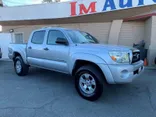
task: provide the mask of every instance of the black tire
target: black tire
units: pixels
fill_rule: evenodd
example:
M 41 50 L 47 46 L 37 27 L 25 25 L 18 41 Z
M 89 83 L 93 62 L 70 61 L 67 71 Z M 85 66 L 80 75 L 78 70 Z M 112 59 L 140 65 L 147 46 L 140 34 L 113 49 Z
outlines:
M 89 65 L 85 66 L 83 66 L 78 69 L 75 75 L 75 85 L 76 89 L 80 96 L 87 100 L 92 101 L 94 101 L 100 98 L 103 92 L 103 88 L 105 83 L 103 79 L 104 79 L 104 77 L 102 73 L 97 69 L 96 68 L 96 67 Z M 80 79 L 82 75 L 83 77 L 83 74 L 87 74 L 85 73 L 89 74 L 94 77 L 95 80 L 94 80 L 96 84 L 96 87 L 93 93 L 92 94 L 88 94 L 83 91 L 85 89 L 81 88 L 84 84 L 82 82 L 82 86 L 80 86 Z
M 156 57 L 155 59 L 155 66 L 156 64 Z
M 21 56 L 17 56 L 14 61 L 14 67 L 16 74 L 20 76 L 24 76 L 28 74 L 29 68 L 29 66 L 24 63 L 22 57 Z M 17 62 L 20 62 L 21 66 L 21 70 L 18 71 L 16 67 Z

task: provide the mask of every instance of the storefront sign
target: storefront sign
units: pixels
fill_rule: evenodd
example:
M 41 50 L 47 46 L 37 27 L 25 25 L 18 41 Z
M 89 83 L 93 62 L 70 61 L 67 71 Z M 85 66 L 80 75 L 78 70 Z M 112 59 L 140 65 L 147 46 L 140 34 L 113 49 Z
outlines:
M 90 14 L 98 12 L 104 12 L 116 10 L 131 8 L 136 7 L 145 6 L 149 5 L 156 4 L 156 0 L 95 0 L 97 1 L 89 0 L 80 0 L 78 1 L 70 2 L 71 12 L 71 16 L 75 16 L 79 15 Z
M 138 7 L 151 5 L 156 4 L 156 0 L 70 0 L 72 1 L 57 3 L 47 4 L 33 5 L 29 5 L 18 7 L 2 7 L 0 8 L 0 12 L 1 16 L 0 21 L 8 21 L 27 20 L 46 19 L 53 19 L 62 18 L 73 17 L 77 16 L 90 14 L 99 13 L 117 10 L 132 8 Z M 148 10 L 144 10 L 147 11 L 148 13 Z M 37 1 L 39 0 L 34 0 Z M 50 14 L 49 12 L 50 10 Z

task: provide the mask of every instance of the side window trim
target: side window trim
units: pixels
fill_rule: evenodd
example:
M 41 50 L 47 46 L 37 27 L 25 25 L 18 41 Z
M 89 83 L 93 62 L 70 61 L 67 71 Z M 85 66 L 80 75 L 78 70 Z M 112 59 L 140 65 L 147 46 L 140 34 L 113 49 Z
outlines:
M 60 45 L 58 44 L 48 44 L 48 42 L 50 31 L 57 31 L 62 33 L 67 41 L 68 41 L 68 40 L 64 33 L 62 31 L 54 29 L 50 29 L 48 32 L 47 37 L 46 45 Z M 68 42 L 68 43 L 69 43 L 70 42 Z
M 40 31 L 36 31 L 32 34 L 31 41 L 32 44 L 42 45 L 44 42 L 45 37 L 46 35 L 46 31 L 44 30 L 38 30 Z M 35 43 L 32 41 L 35 33 L 37 33 L 38 32 L 44 32 L 44 38 L 42 42 L 43 43 Z

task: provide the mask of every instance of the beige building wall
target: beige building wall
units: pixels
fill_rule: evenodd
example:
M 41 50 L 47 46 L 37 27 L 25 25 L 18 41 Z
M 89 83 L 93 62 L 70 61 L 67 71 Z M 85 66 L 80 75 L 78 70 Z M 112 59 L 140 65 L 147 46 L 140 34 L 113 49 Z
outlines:
M 137 43 L 141 41 L 142 40 L 144 40 L 144 37 L 145 23 L 140 21 L 138 22 L 123 22 L 120 32 L 119 36 L 119 40 L 118 45 L 133 46 L 133 43 Z
M 101 23 L 85 23 L 67 24 L 60 24 L 59 26 L 67 28 L 81 29 L 80 30 L 89 32 L 90 33 L 96 37 L 100 42 L 101 43 L 119 45 L 133 46 L 133 43 L 137 43 L 145 39 L 144 35 L 145 27 L 145 23 L 144 21 L 134 22 L 124 22 L 121 20 L 115 20 L 111 22 Z
M 101 43 L 105 43 L 105 44 L 109 43 L 110 44 L 115 44 L 122 45 L 131 46 L 134 44 L 132 43 L 137 43 L 141 40 L 144 39 L 144 29 L 145 29 L 144 25 L 146 26 L 144 22 L 120 22 L 120 24 L 118 28 L 114 25 L 114 22 L 107 22 L 105 23 L 83 23 L 67 24 L 49 25 L 42 25 L 24 26 L 4 26 L 3 28 L 3 32 L 9 32 L 10 29 L 14 29 L 14 33 L 23 33 L 24 35 L 24 40 L 25 44 L 28 40 L 29 38 L 29 36 L 33 30 L 38 29 L 43 27 L 52 26 L 58 26 L 68 28 L 79 29 L 83 31 L 86 31 L 90 33 L 96 37 L 100 42 Z M 118 20 L 121 21 L 123 20 Z
M 145 43 L 145 48 L 148 49 L 150 45 L 151 41 L 151 33 L 152 27 L 151 29 L 152 25 L 152 18 L 150 18 L 146 20 L 145 23 L 145 32 L 144 30 L 145 38 L 144 38 L 146 45 Z
M 156 56 L 156 16 L 151 16 L 153 17 L 149 19 L 151 23 L 149 23 L 149 28 L 151 25 L 151 33 L 148 34 L 151 34 L 149 44 L 150 42 L 148 53 L 148 61 L 150 66 L 153 66 L 154 64 L 154 60 Z

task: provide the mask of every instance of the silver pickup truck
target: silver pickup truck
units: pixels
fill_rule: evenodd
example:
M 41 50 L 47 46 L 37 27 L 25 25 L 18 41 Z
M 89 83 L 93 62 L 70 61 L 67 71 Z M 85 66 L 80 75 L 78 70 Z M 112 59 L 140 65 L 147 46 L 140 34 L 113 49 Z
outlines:
M 37 30 L 33 31 L 27 44 L 10 44 L 9 49 L 9 58 L 14 61 L 14 67 L 16 72 L 18 76 L 23 76 L 27 74 L 30 66 L 38 67 L 40 68 L 57 71 L 62 73 L 69 74 L 75 77 L 75 85 L 78 92 L 82 97 L 88 100 L 93 101 L 98 99 L 101 95 L 103 91 L 103 87 L 107 84 L 104 83 L 113 84 L 118 84 L 129 83 L 131 82 L 142 73 L 144 69 L 142 60 L 140 60 L 140 54 L 139 50 L 130 47 L 110 45 L 99 44 L 97 39 L 88 33 L 83 31 L 61 28 L 60 27 L 54 28 L 49 27 Z

